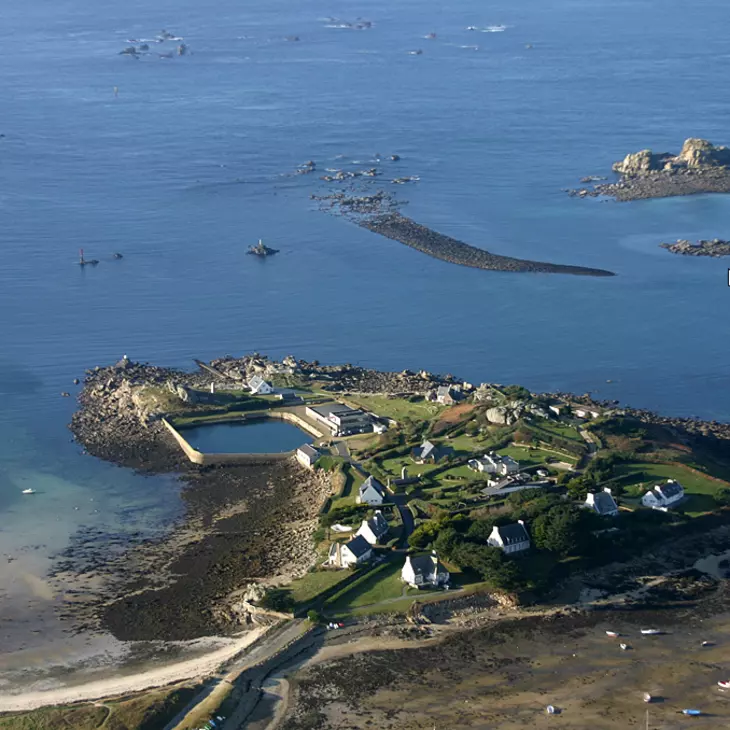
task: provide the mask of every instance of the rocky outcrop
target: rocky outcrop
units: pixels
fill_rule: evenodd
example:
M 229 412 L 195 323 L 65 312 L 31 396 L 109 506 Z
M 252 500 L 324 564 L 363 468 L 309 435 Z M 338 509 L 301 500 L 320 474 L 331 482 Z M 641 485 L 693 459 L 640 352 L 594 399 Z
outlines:
M 730 255 L 730 241 L 715 238 L 711 240 L 699 240 L 696 244 L 684 239 L 680 239 L 674 243 L 661 243 L 660 246 L 675 254 L 689 256 L 712 257 L 721 257 Z
M 620 201 L 693 194 L 707 192 L 730 192 L 730 148 L 714 145 L 705 139 L 687 138 L 677 156 L 670 153 L 655 153 L 648 149 L 629 154 L 621 161 L 614 163 L 612 169 L 622 177 L 618 182 L 598 184 L 593 188 L 584 188 L 568 191 L 571 195 L 581 197 L 611 196 Z M 588 181 L 594 178 L 583 178 Z

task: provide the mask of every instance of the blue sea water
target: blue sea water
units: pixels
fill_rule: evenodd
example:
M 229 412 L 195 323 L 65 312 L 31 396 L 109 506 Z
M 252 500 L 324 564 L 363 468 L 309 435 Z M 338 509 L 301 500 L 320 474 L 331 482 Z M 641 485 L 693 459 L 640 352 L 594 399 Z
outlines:
M 722 0 L 700 0 L 692 5 L 652 0 L 504 0 L 451 3 L 268 0 L 264 2 L 169 0 L 31 0 L 0 7 L 0 134 L 0 496 L 0 556 L 1 618 L 24 616 L 28 632 L 43 616 L 47 629 L 41 638 L 0 623 L 0 641 L 6 657 L 22 647 L 27 652 L 53 637 L 53 604 L 63 599 L 43 579 L 51 560 L 80 526 L 158 531 L 181 513 L 175 480 L 137 476 L 82 455 L 65 427 L 74 408 L 72 379 L 89 367 L 128 357 L 184 367 L 197 359 L 254 351 L 387 368 L 451 371 L 473 381 L 519 382 L 535 389 L 585 391 L 673 414 L 729 419 L 729 342 L 722 324 L 730 302 L 725 261 L 676 258 L 658 248 L 660 241 L 727 235 L 730 197 L 712 195 L 628 203 L 571 199 L 563 192 L 586 174 L 607 174 L 613 161 L 643 146 L 675 152 L 687 136 L 729 143 L 724 88 L 730 65 L 728 14 Z M 319 211 L 309 195 L 328 189 L 317 177 L 288 175 L 309 158 L 323 168 L 357 160 L 368 166 L 376 153 L 401 155 L 384 176 L 419 175 L 420 182 L 397 189 L 415 220 L 495 253 L 615 270 L 615 279 L 495 273 L 450 266 Z M 185 37 L 190 56 L 134 59 L 118 55 L 129 38 L 152 37 L 164 27 Z M 264 262 L 244 253 L 260 236 L 282 252 Z M 328 27 L 327 16 L 374 21 L 369 31 Z M 78 248 L 102 262 L 95 269 L 75 266 Z M 501 23 L 505 32 L 467 31 Z M 27 485 L 39 490 L 31 499 L 20 494 Z

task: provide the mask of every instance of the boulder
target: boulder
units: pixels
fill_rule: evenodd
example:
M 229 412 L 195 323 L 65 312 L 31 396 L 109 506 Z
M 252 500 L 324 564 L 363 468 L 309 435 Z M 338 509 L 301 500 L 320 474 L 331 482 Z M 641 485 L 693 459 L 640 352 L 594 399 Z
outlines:
M 698 168 L 712 166 L 721 166 L 730 164 L 730 149 L 723 146 L 715 146 L 707 140 L 696 138 L 687 138 L 684 143 L 681 151 L 677 158 L 677 161 L 683 163 L 689 168 Z
M 650 149 L 645 149 L 638 152 L 628 154 L 623 161 L 617 162 L 611 167 L 614 171 L 624 175 L 633 175 L 644 174 L 651 171 L 661 169 L 657 159 L 662 156 L 653 154 Z

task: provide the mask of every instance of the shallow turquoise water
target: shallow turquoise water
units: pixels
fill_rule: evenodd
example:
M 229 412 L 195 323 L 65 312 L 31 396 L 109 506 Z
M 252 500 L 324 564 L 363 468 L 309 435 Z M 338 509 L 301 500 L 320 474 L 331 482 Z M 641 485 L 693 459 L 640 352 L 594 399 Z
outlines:
M 563 191 L 585 174 L 607 174 L 613 161 L 636 149 L 677 150 L 687 135 L 729 143 L 724 88 L 730 63 L 726 40 L 730 17 L 722 0 L 701 0 L 691 8 L 645 0 L 498 0 L 488 5 L 472 0 L 453 5 L 398 2 L 237 3 L 232 0 L 101 3 L 84 0 L 38 0 L 3 5 L 0 154 L 0 504 L 0 553 L 16 559 L 0 563 L 0 597 L 31 627 L 41 614 L 52 627 L 54 600 L 41 590 L 31 612 L 24 603 L 55 554 L 81 526 L 156 534 L 181 512 L 174 480 L 142 478 L 82 455 L 65 428 L 74 407 L 72 381 L 88 367 L 129 357 L 187 367 L 193 359 L 253 351 L 387 367 L 452 371 L 472 381 L 520 382 L 534 389 L 594 390 L 597 395 L 681 415 L 728 419 L 730 340 L 723 329 L 729 294 L 725 261 L 676 258 L 656 247 L 666 239 L 727 236 L 730 196 L 701 196 L 625 204 L 568 198 Z M 405 212 L 426 225 L 501 254 L 612 269 L 619 275 L 610 279 L 495 273 L 453 267 L 315 210 L 309 194 L 329 189 L 315 176 L 287 175 L 309 158 L 323 168 L 358 160 L 369 165 L 376 152 L 403 156 L 385 175 L 419 175 L 422 181 L 397 191 L 411 202 Z M 135 60 L 116 55 L 130 37 L 148 37 L 164 26 L 184 36 L 193 54 L 184 58 Z M 368 32 L 329 28 L 326 16 L 374 20 Z M 259 237 L 282 252 L 263 262 L 244 254 Z M 4 628 L 5 651 L 48 639 L 28 634 L 17 643 Z M 84 270 L 74 264 L 79 246 L 102 263 Z M 507 25 L 502 33 L 467 31 L 467 26 Z M 40 489 L 32 502 L 19 493 L 26 484 Z
M 306 443 L 311 443 L 313 439 L 295 426 L 285 422 L 274 420 L 268 420 L 257 423 L 246 424 L 240 423 L 229 423 L 211 424 L 182 430 L 180 434 L 196 449 L 204 453 L 250 453 L 254 454 L 288 452 Z

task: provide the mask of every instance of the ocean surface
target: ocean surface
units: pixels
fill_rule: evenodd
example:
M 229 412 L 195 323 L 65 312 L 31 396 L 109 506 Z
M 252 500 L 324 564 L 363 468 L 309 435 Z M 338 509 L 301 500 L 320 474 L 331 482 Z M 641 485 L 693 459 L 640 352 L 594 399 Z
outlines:
M 728 235 L 730 196 L 703 196 L 627 203 L 569 198 L 564 191 L 586 174 L 610 174 L 610 163 L 642 147 L 675 152 L 689 135 L 730 144 L 727 121 L 730 15 L 723 0 L 700 0 L 692 5 L 652 0 L 464 0 L 459 3 L 323 1 L 155 0 L 29 0 L 0 7 L 0 243 L 0 670 L 65 663 L 97 650 L 95 643 L 62 635 L 54 611 L 64 597 L 45 577 L 55 558 L 81 527 L 158 534 L 181 514 L 174 478 L 145 478 L 84 456 L 66 429 L 84 369 L 122 357 L 180 366 L 229 353 L 260 352 L 389 368 L 453 372 L 472 381 L 516 382 L 539 390 L 585 391 L 671 414 L 730 419 L 730 343 L 722 324 L 730 304 L 726 261 L 674 257 L 657 246 L 663 241 Z M 410 202 L 404 212 L 425 225 L 500 254 L 615 270 L 615 278 L 496 273 L 451 266 L 320 211 L 309 195 L 333 189 L 318 179 L 324 168 L 371 167 L 377 154 L 403 158 L 383 163 L 382 185 Z M 157 44 L 140 60 L 118 54 L 131 39 L 153 38 L 163 27 L 184 37 L 190 54 L 160 59 L 178 43 Z M 244 254 L 260 237 L 281 253 L 265 261 Z M 317 174 L 291 175 L 306 160 L 317 161 Z M 334 27 L 359 18 L 373 22 L 369 29 Z M 416 174 L 419 182 L 394 187 L 389 179 Z M 99 266 L 76 266 L 79 247 Z

